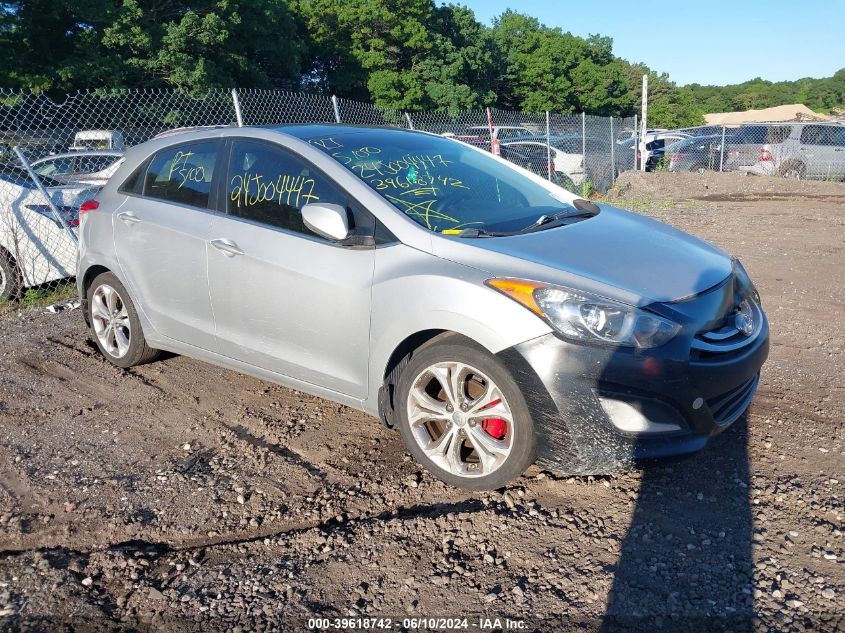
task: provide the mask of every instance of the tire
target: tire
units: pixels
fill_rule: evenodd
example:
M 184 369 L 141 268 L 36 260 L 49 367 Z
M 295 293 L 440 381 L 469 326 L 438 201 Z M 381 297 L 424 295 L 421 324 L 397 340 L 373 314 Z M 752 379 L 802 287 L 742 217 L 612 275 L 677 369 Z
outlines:
M 697 164 L 690 167 L 689 171 L 693 173 L 697 173 L 702 174 L 707 171 L 708 171 L 707 167 L 703 164 Z
M 93 280 L 86 293 L 88 314 L 91 330 L 96 344 L 103 356 L 111 363 L 122 368 L 126 368 L 154 361 L 161 353 L 147 345 L 137 313 L 126 289 L 113 273 L 107 272 L 99 275 Z
M 13 259 L 0 248 L 0 299 L 7 300 L 13 300 L 19 297 L 22 287 L 20 271 L 18 269 Z
M 435 341 L 412 354 L 399 379 L 396 410 L 399 430 L 408 449 L 417 461 L 439 479 L 456 487 L 471 490 L 490 490 L 502 487 L 522 474 L 536 460 L 536 439 L 532 418 L 524 398 L 506 367 L 494 356 L 463 337 L 451 336 Z M 460 389 L 444 388 L 444 383 L 451 383 L 454 378 Z M 461 410 L 460 401 L 467 412 Z
M 802 163 L 798 161 L 789 161 L 781 166 L 778 171 L 778 175 L 787 179 L 804 180 L 806 176 L 806 166 Z

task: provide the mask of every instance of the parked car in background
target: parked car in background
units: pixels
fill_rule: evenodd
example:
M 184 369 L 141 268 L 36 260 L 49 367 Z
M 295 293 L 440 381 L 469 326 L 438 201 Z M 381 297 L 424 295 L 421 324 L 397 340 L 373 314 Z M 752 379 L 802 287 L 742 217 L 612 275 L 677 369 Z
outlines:
M 493 126 L 493 138 L 503 142 L 512 139 L 536 136 L 537 132 L 521 126 Z M 481 141 L 490 143 L 490 130 L 489 126 L 472 126 L 459 133 L 447 132 L 442 135 L 464 141 Z
M 0 298 L 7 299 L 17 296 L 23 289 L 70 277 L 75 274 L 77 258 L 76 244 L 60 219 L 55 217 L 47 201 L 35 186 L 25 169 L 7 164 L 0 167 Z M 46 177 L 41 177 L 41 181 L 65 222 L 73 231 L 78 224 L 78 208 L 81 202 L 95 195 L 99 191 L 98 187 L 68 184 Z
M 67 183 L 82 183 L 94 186 L 104 186 L 108 179 L 116 171 L 123 156 L 123 151 L 117 150 L 102 150 L 98 151 L 78 151 L 48 156 L 32 161 L 31 166 L 36 173 L 42 176 L 48 176 L 57 181 Z
M 498 489 L 536 462 L 552 470 L 587 474 L 630 467 L 636 460 L 694 452 L 743 415 L 753 397 L 768 350 L 768 327 L 756 289 L 740 263 L 707 243 L 647 217 L 589 202 L 493 154 L 447 138 L 408 130 L 341 125 L 289 125 L 272 128 L 231 128 L 182 134 L 147 142 L 128 151 L 126 161 L 94 201 L 83 204 L 77 285 L 94 341 L 107 361 L 124 368 L 153 360 L 162 349 L 180 353 L 359 408 L 398 430 L 414 458 L 448 484 L 473 489 Z
M 791 123 L 764 125 L 744 125 L 735 130 L 736 139 L 729 150 L 728 169 L 763 175 L 774 175 L 799 179 L 845 178 L 845 126 L 834 123 Z
M 728 159 L 728 154 L 731 144 L 735 142 L 738 137 L 732 132 L 724 136 L 725 148 L 723 153 L 722 148 L 723 138 L 721 134 L 694 137 L 679 141 L 666 148 L 665 153 L 668 158 L 668 170 L 675 172 L 702 172 L 710 170 L 717 171 L 724 167 Z
M 72 144 L 69 148 L 70 151 L 101 150 L 125 150 L 123 132 L 112 130 L 84 130 L 76 133 Z
M 645 171 L 655 171 L 664 159 L 666 146 L 682 140 L 690 138 L 690 134 L 683 132 L 678 132 L 668 131 L 649 134 L 644 137 L 644 152 L 640 152 L 642 155 L 639 160 L 645 160 Z
M 507 148 L 535 157 L 534 162 L 545 168 L 550 153 L 552 170 L 578 187 L 588 179 L 595 189 L 604 191 L 610 184 L 614 176 L 611 154 L 610 140 L 593 137 L 583 137 L 579 135 L 556 136 L 534 135 L 504 142 L 501 148 Z M 550 151 L 547 152 L 547 143 Z

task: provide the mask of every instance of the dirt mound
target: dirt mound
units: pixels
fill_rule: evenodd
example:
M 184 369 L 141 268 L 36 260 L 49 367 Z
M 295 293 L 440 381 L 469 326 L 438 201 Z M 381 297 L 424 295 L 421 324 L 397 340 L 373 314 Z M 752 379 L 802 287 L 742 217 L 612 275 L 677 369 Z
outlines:
M 649 173 L 631 171 L 622 173 L 606 196 L 607 201 L 637 198 L 649 198 L 679 200 L 742 201 L 797 198 L 822 199 L 836 198 L 845 200 L 845 184 L 837 182 L 801 181 L 772 177 L 748 175 L 736 172 L 674 173 L 663 172 Z

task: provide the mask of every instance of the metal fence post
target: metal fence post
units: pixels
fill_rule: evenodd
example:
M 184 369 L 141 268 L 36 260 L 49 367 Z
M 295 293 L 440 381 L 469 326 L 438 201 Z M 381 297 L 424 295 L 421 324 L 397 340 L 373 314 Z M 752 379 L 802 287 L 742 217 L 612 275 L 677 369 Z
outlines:
M 62 214 L 61 214 L 47 191 L 36 174 L 32 169 L 28 161 L 17 145 L 12 148 L 18 158 L 39 191 L 45 199 L 54 217 L 71 237 L 73 241 L 78 243 L 78 236 L 73 231 Z
M 615 181 L 616 173 L 615 150 L 615 144 L 616 146 L 614 131 L 614 124 L 613 117 L 611 114 L 610 119 L 610 139 L 611 161 L 611 186 Z
M 647 167 L 645 142 L 647 135 L 647 114 L 648 92 L 648 75 L 644 73 L 642 80 L 642 119 L 641 123 L 642 129 L 642 137 L 640 141 L 642 144 L 640 166 L 641 171 L 646 171 L 646 165 Z
M 720 158 L 719 171 L 721 172 L 723 171 L 725 148 L 725 141 L 726 131 L 724 123 L 722 126 L 722 131 L 720 149 Z
M 407 111 L 404 113 L 406 121 L 410 130 L 415 130 L 410 114 Z
M 231 91 L 232 98 L 238 127 L 243 127 L 243 123 L 241 107 L 238 93 L 236 88 L 233 88 Z
M 635 141 L 633 146 L 634 158 L 634 171 L 639 170 L 638 162 L 637 158 L 639 154 L 639 138 L 638 117 L 635 112 L 634 119 L 634 139 Z
M 341 117 L 339 103 L 336 95 L 332 95 L 331 99 L 334 111 L 335 118 L 337 123 L 341 123 Z
M 582 159 L 584 168 L 585 176 L 586 174 L 586 120 L 586 116 L 585 112 L 582 112 Z
M 551 181 L 552 179 L 552 165 L 551 158 L 550 135 L 550 116 L 549 111 L 546 111 L 545 114 L 546 132 L 547 150 L 547 168 L 548 180 Z

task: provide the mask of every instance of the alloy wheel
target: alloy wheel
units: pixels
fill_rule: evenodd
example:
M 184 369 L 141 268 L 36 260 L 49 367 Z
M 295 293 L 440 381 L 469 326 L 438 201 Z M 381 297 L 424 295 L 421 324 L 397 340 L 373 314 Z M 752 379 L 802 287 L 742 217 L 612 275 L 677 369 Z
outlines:
M 131 338 L 131 327 L 126 305 L 117 291 L 110 285 L 102 284 L 95 291 L 92 297 L 91 308 L 91 317 L 95 333 L 103 349 L 114 358 L 121 358 L 126 355 L 129 349 Z
M 500 388 L 484 373 L 468 364 L 457 362 L 439 362 L 423 370 L 413 381 L 407 401 L 407 418 L 415 441 L 431 461 L 451 474 L 462 477 L 479 477 L 488 475 L 500 468 L 508 458 L 514 445 L 514 424 L 512 412 Z

